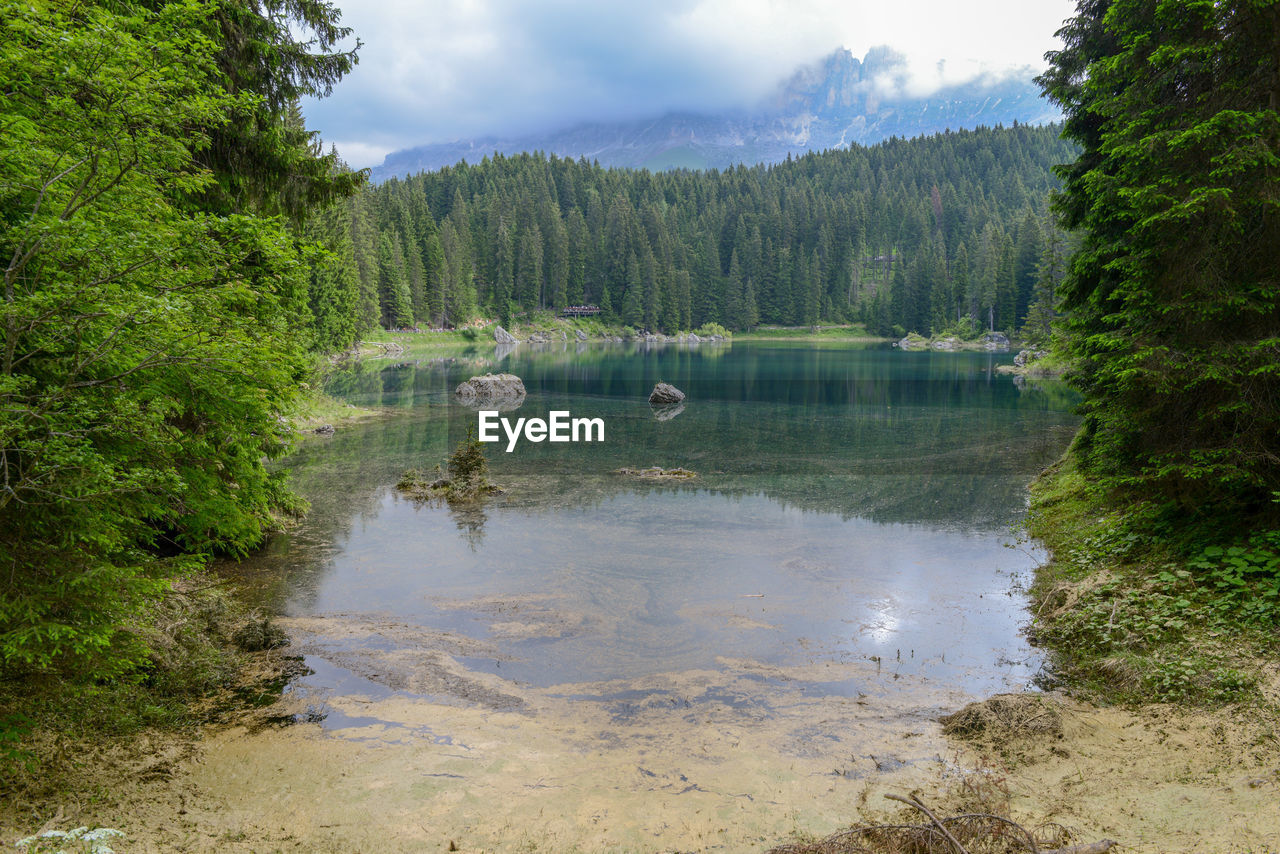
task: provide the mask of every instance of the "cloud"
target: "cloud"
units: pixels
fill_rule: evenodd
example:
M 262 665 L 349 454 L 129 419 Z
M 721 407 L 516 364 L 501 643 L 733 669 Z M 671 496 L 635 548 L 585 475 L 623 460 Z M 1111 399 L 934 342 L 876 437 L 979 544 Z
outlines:
M 903 84 L 917 94 L 982 73 L 1029 64 L 1042 66 L 1041 54 L 1054 47 L 1052 33 L 1073 8 L 1072 0 L 989 0 L 983 4 L 910 0 L 868 3 L 845 0 L 524 0 L 365 0 L 347 3 L 343 19 L 364 43 L 357 68 L 336 88 L 332 98 L 303 104 L 310 126 L 338 147 L 354 166 L 369 165 L 387 151 L 423 143 L 540 130 L 580 121 L 642 118 L 674 110 L 715 110 L 748 105 L 767 97 L 795 69 L 844 45 L 860 56 L 873 45 L 888 44 L 910 57 L 912 74 Z

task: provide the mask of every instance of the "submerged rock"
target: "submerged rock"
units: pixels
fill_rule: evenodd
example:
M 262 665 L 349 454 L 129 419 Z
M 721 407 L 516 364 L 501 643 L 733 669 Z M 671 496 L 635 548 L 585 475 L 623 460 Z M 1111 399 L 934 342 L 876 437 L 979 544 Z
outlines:
M 518 339 L 499 325 L 495 327 L 493 335 L 496 342 L 500 344 L 513 344 L 518 343 Z
M 659 382 L 655 386 L 649 397 L 649 403 L 662 406 L 682 403 L 686 396 L 683 392 L 671 385 L 663 382 Z
M 465 405 L 505 404 L 509 406 L 517 406 L 522 403 L 526 395 L 526 390 L 521 379 L 512 373 L 477 375 L 457 386 L 455 395 L 459 402 Z
M 621 468 L 614 472 L 617 474 L 648 479 L 691 479 L 697 476 L 695 472 L 683 468 L 665 469 L 656 466 L 642 469 Z

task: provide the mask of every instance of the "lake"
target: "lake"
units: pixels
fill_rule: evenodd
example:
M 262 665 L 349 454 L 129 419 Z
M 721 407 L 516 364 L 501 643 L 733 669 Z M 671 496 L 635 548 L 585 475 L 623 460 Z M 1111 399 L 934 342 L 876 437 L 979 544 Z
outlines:
M 1029 620 L 1023 590 L 1040 555 L 1016 535 L 1031 478 L 1061 454 L 1076 427 L 1072 396 L 1056 383 L 1022 386 L 994 370 L 1009 354 L 904 352 L 886 347 L 758 341 L 704 345 L 522 345 L 504 354 L 485 347 L 443 359 L 363 362 L 330 378 L 329 392 L 355 405 L 387 407 L 400 413 L 307 441 L 289 462 L 295 486 L 313 505 L 309 518 L 238 568 L 267 606 L 280 614 L 310 672 L 286 690 L 295 720 L 289 748 L 344 758 L 368 791 L 422 818 L 401 842 L 461 837 L 498 849 L 530 844 L 551 850 L 765 845 L 793 832 L 824 832 L 850 819 L 847 786 L 873 776 L 907 780 L 946 751 L 933 719 L 972 698 L 1029 686 L 1044 663 L 1019 630 Z M 520 375 L 529 395 L 508 417 L 545 417 L 554 409 L 605 422 L 603 442 L 487 444 L 491 479 L 507 490 L 478 507 L 414 502 L 393 488 L 405 469 L 430 470 L 476 427 L 477 413 L 451 400 L 458 382 L 488 370 Z M 648 466 L 685 467 L 698 475 L 688 482 L 647 482 L 614 471 Z M 655 411 L 646 400 L 657 381 L 671 382 L 689 395 L 682 411 Z

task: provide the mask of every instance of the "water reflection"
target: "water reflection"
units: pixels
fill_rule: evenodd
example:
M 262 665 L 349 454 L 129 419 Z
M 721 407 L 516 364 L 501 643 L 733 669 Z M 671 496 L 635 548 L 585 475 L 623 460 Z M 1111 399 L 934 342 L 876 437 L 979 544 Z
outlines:
M 261 583 L 264 599 L 295 616 L 352 612 L 492 643 L 499 652 L 468 665 L 535 685 L 623 678 L 664 671 L 715 668 L 726 659 L 783 665 L 874 660 L 889 674 L 939 679 L 979 691 L 1029 680 L 1039 661 L 1017 631 L 1026 614 L 1013 588 L 1028 575 L 1035 558 L 1003 548 L 1009 525 L 1024 511 L 1027 480 L 1061 453 L 1074 426 L 1066 393 L 1047 387 L 1023 392 L 992 370 L 1005 356 L 768 346 L 639 350 L 551 345 L 505 353 L 502 368 L 522 377 L 529 392 L 521 414 L 543 415 L 552 408 L 606 420 L 606 442 L 588 445 L 521 444 L 514 452 L 490 451 L 491 479 L 508 490 L 480 506 L 415 505 L 390 489 L 405 468 L 431 469 L 474 427 L 475 412 L 450 403 L 457 382 L 495 367 L 481 351 L 415 365 L 362 365 L 335 378 L 329 389 L 357 403 L 405 408 L 402 416 L 342 430 L 329 441 L 306 444 L 291 461 L 296 487 L 313 502 L 310 518 L 242 568 Z M 677 418 L 661 420 L 646 401 L 658 379 L 688 392 L 690 404 Z M 690 468 L 700 474 L 692 483 L 650 483 L 613 475 L 615 468 L 653 466 Z M 838 694 L 869 690 L 865 684 L 831 683 L 820 690 Z

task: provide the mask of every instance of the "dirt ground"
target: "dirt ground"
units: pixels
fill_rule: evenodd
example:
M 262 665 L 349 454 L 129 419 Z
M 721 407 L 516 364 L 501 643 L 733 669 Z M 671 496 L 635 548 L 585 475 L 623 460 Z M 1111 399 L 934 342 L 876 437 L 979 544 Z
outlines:
M 79 796 L 58 801 L 18 799 L 0 807 L 0 840 L 7 844 L 42 827 L 111 826 L 127 833 L 116 851 L 165 852 L 259 851 L 362 852 L 380 851 L 567 852 L 762 851 L 783 842 L 818 838 L 852 823 L 898 819 L 903 810 L 882 795 L 914 792 L 943 812 L 1006 802 L 1012 817 L 1029 826 L 1051 821 L 1072 828 L 1077 843 L 1109 838 L 1133 852 L 1280 852 L 1280 715 L 1280 672 L 1273 673 L 1264 708 L 1191 711 L 1161 705 L 1136 710 L 1098 708 L 1053 695 L 1035 695 L 1013 723 L 996 716 L 956 737 L 946 735 L 937 719 L 974 699 L 911 678 L 891 679 L 868 663 L 820 663 L 788 668 L 741 660 L 721 660 L 715 669 L 669 673 L 632 680 L 535 688 L 467 667 L 467 661 L 493 653 L 478 642 L 434 631 L 386 642 L 398 629 L 352 621 L 322 627 L 298 619 L 287 625 L 298 650 L 356 673 L 365 688 L 328 697 L 290 693 L 278 703 L 206 728 L 196 742 L 157 737 L 103 749 L 82 764 Z M 865 686 L 849 696 L 832 696 L 817 686 L 835 681 Z

